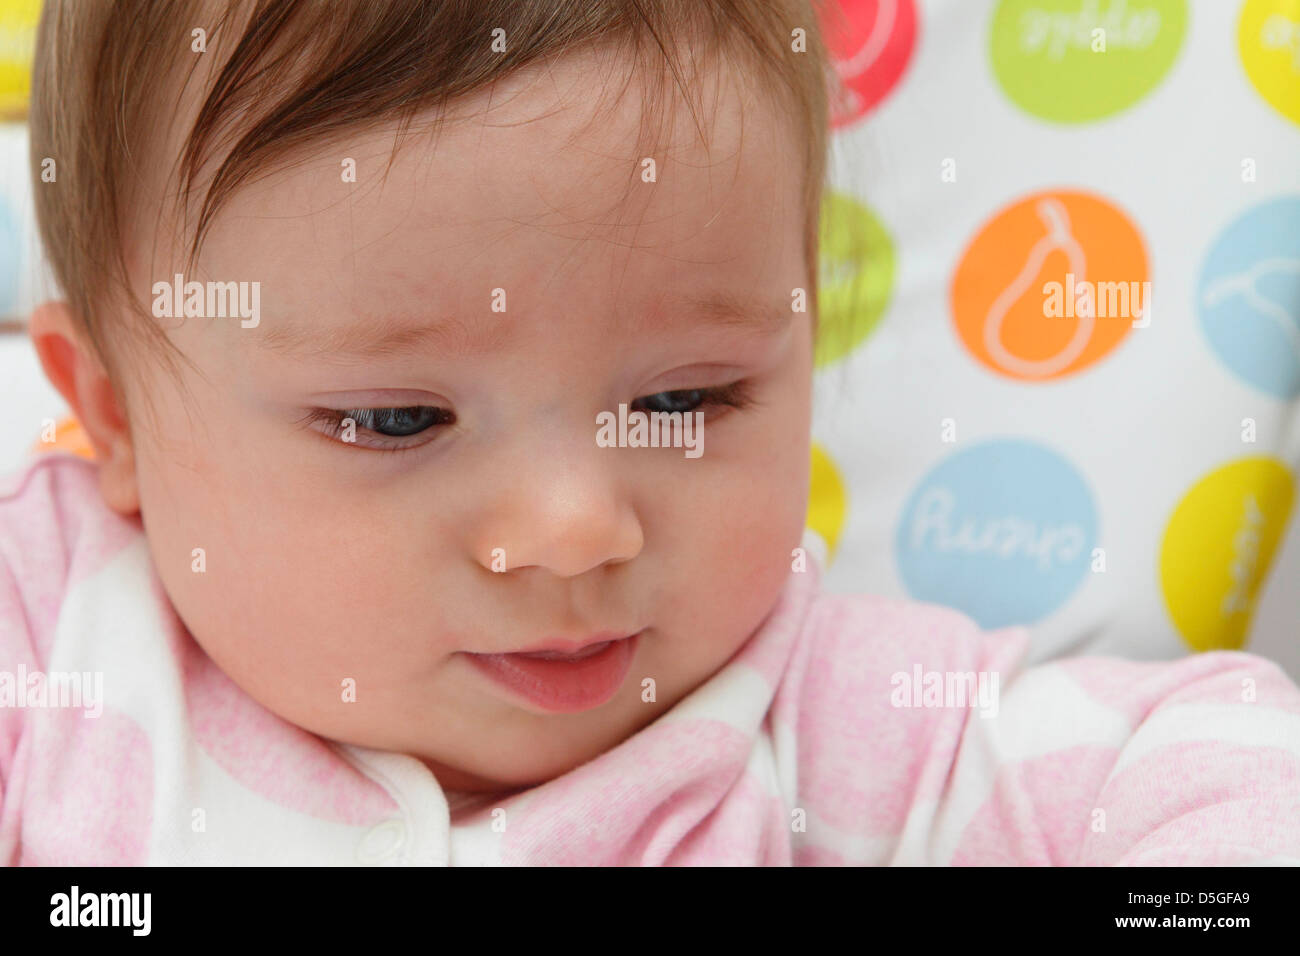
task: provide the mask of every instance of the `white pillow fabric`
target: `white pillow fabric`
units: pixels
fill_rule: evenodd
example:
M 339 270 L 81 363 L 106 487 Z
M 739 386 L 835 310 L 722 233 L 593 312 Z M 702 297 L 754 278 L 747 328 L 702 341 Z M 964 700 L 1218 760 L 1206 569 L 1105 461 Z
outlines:
M 828 540 L 830 588 L 908 596 L 958 607 L 986 627 L 1029 625 L 1035 660 L 1083 652 L 1155 659 L 1248 643 L 1255 604 L 1293 512 L 1300 437 L 1300 5 L 1291 0 L 1196 2 L 1171 0 L 840 0 L 844 23 L 827 25 L 843 81 L 823 242 L 822 322 L 828 333 L 819 362 L 812 525 Z M 1300 647 L 1300 621 L 1292 620 L 1281 641 Z

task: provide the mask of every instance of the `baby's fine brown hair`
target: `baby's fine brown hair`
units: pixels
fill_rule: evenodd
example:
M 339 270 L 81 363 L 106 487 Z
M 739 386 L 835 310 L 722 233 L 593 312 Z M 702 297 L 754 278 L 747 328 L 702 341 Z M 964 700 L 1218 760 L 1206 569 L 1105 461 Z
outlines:
M 794 125 L 805 154 L 806 242 L 810 305 L 815 315 L 818 218 L 827 163 L 828 88 L 834 80 L 819 31 L 820 0 L 246 0 L 200 4 L 178 0 L 46 0 L 38 32 L 29 122 L 37 217 L 45 250 L 80 330 L 103 364 L 120 396 L 129 343 L 158 357 L 174 373 L 180 356 L 128 285 L 128 244 L 149 239 L 149 223 L 128 235 L 142 187 L 144 159 L 160 148 L 162 128 L 183 112 L 182 96 L 201 104 L 178 157 L 164 157 L 192 264 L 214 215 L 240 185 L 288 163 L 305 148 L 343 130 L 397 120 L 403 130 L 419 115 L 485 88 L 530 63 L 588 47 L 609 50 L 611 63 L 629 62 L 650 81 L 642 126 L 643 155 L 654 156 L 655 119 L 663 120 L 668 77 L 689 105 L 697 128 L 707 143 L 707 117 L 701 117 L 693 90 L 704 67 L 715 63 L 754 78 Z M 56 181 L 41 182 L 42 160 L 55 159 Z

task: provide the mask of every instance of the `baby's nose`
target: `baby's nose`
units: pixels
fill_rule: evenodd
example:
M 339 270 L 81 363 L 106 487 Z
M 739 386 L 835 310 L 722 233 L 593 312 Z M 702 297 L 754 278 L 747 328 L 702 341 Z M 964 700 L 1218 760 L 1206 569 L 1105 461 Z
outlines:
M 575 577 L 602 565 L 627 561 L 639 554 L 644 543 L 643 530 L 628 489 L 624 487 L 614 457 L 620 450 L 597 447 L 593 438 L 589 448 L 554 449 L 531 459 L 497 496 L 475 545 L 480 563 L 494 571 L 507 571 L 525 567 L 542 567 L 561 577 Z

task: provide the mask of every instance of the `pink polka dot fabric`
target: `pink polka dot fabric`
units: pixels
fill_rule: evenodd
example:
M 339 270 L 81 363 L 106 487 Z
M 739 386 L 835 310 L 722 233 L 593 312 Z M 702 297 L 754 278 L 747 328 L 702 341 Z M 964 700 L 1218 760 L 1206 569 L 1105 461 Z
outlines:
M 139 524 L 111 513 L 94 491 L 94 464 L 55 452 L 0 483 L 0 861 L 7 865 L 271 864 L 612 865 L 1130 864 L 1300 862 L 1300 691 L 1271 662 L 1243 653 L 1219 652 L 1161 665 L 1097 659 L 1023 668 L 1029 636 L 1023 628 L 983 631 L 966 615 L 934 605 L 822 591 L 818 566 L 792 572 L 772 614 L 729 664 L 653 724 L 587 764 L 531 790 L 470 801 L 445 793 L 425 765 L 411 756 L 325 741 L 268 713 L 218 670 L 186 632 L 160 588 Z M 34 673 L 100 675 L 102 692 L 58 707 L 17 699 L 18 680 Z

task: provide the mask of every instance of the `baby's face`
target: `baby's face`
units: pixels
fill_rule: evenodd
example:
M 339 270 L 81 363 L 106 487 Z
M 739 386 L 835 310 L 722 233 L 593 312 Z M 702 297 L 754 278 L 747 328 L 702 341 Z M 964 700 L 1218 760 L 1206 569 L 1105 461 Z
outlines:
M 153 557 L 170 598 L 195 639 L 236 684 L 275 714 L 325 737 L 419 756 L 449 788 L 508 788 L 542 782 L 595 756 L 648 724 L 721 667 L 772 610 L 803 529 L 809 470 L 811 315 L 791 310 L 792 290 L 806 287 L 800 160 L 792 129 L 763 98 L 723 80 L 710 157 L 682 105 L 648 183 L 638 154 L 640 87 L 633 83 L 621 109 L 579 134 L 597 111 L 590 63 L 576 58 L 517 76 L 487 96 L 455 106 L 466 120 L 405 145 L 388 171 L 393 132 L 355 132 L 311 149 L 304 163 L 242 188 L 220 214 L 204 248 L 198 280 L 261 282 L 260 324 L 244 329 L 238 317 L 177 321 L 169 334 L 199 371 L 184 370 L 190 407 L 160 369 L 145 381 L 161 411 L 159 434 L 133 428 L 141 509 Z M 602 447 L 596 417 L 623 404 L 637 411 L 703 411 L 703 454 L 691 458 L 682 447 Z M 491 656 L 614 635 L 637 637 L 606 650 L 604 666 L 552 665 L 552 687 L 532 664 L 516 670 L 538 681 L 530 692 L 492 675 Z M 143 290 L 181 270 L 162 257 L 135 277 Z M 699 392 L 735 384 L 746 405 L 702 404 Z M 322 408 L 356 420 L 354 441 L 313 415 Z M 698 304 L 707 300 L 747 303 L 737 315 Z M 386 351 L 367 351 L 385 332 L 401 335 Z M 343 181 L 344 159 L 356 160 L 356 183 Z M 193 549 L 203 548 L 205 571 L 193 571 Z

